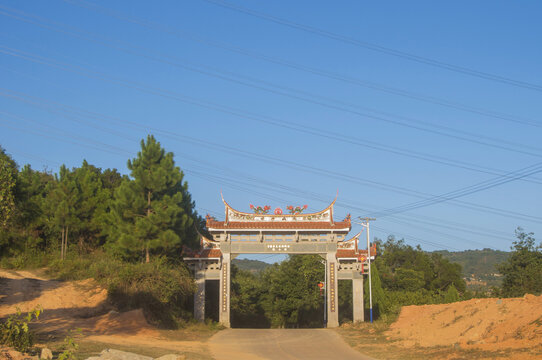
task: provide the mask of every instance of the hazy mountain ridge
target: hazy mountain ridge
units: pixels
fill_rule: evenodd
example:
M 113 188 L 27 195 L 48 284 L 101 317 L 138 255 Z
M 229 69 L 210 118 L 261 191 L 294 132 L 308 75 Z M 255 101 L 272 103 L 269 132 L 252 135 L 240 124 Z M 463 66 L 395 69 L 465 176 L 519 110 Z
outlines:
M 272 264 L 257 260 L 245 259 L 233 259 L 232 262 L 235 265 L 241 270 L 244 270 L 249 271 L 254 273 L 259 272 L 267 268 L 268 267 L 272 266 Z
M 493 286 L 499 286 L 502 280 L 496 268 L 497 265 L 507 260 L 510 255 L 510 252 L 485 248 L 481 250 L 467 250 L 455 252 L 444 250 L 434 251 L 451 261 L 461 265 L 463 274 L 467 282 L 467 287 L 473 290 L 486 290 Z

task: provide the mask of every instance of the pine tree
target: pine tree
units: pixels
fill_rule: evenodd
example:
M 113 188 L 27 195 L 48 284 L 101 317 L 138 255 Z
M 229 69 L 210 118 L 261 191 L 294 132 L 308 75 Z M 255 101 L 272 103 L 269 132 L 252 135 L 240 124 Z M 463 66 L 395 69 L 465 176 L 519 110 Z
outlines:
M 50 183 L 44 205 L 45 212 L 48 217 L 49 227 L 61 233 L 60 250 L 60 255 L 61 259 L 65 259 L 68 249 L 70 230 L 74 230 L 79 223 L 76 212 L 76 208 L 80 200 L 80 193 L 78 189 L 77 183 L 73 174 L 65 165 L 62 165 L 58 175 L 56 175 L 56 182 Z
M 115 192 L 115 197 L 108 220 L 109 226 L 109 239 L 110 247 L 128 258 L 136 258 L 143 255 L 146 262 L 150 262 L 150 253 L 160 251 L 165 252 L 180 248 L 181 244 L 191 244 L 195 242 L 197 235 L 194 220 L 196 216 L 193 203 L 188 192 L 188 185 L 183 180 L 184 175 L 180 169 L 175 166 L 172 153 L 165 151 L 152 135 L 148 135 L 147 141 L 141 140 L 141 150 L 136 158 L 128 161 L 131 179 L 124 179 L 119 187 Z
M 373 312 L 374 318 L 377 318 L 388 311 L 389 307 L 389 302 L 384 291 L 379 274 L 378 268 L 375 263 L 371 263 L 371 284 L 372 296 Z M 368 277 L 364 283 L 364 298 L 365 308 L 368 309 L 370 308 L 370 300 L 369 281 Z
M 4 150 L 0 147 L 0 227 L 7 227 L 8 224 L 15 210 L 15 205 L 14 190 L 16 182 L 17 167 L 15 162 L 6 154 Z
M 78 197 L 79 200 L 74 210 L 78 225 L 72 232 L 76 240 L 80 253 L 96 247 L 100 241 L 102 224 L 101 219 L 104 215 L 109 204 L 110 195 L 110 191 L 103 186 L 101 174 L 101 169 L 89 164 L 85 159 L 80 168 L 74 168 L 72 174 L 77 187 Z

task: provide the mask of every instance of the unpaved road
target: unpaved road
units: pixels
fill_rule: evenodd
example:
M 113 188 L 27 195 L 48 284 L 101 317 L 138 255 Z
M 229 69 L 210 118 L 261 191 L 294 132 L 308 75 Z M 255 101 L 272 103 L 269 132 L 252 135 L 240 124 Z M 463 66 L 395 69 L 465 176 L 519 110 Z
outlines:
M 228 329 L 218 333 L 209 340 L 209 345 L 213 357 L 217 360 L 259 360 L 268 359 L 272 360 L 317 359 L 366 360 L 373 359 L 363 355 L 350 348 L 334 330 L 318 329 Z

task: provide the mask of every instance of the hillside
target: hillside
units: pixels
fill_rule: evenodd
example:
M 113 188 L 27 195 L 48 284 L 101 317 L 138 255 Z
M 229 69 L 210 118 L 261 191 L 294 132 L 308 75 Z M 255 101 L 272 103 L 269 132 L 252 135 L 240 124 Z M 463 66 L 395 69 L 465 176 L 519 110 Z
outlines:
M 480 250 L 468 250 L 456 252 L 451 252 L 444 250 L 435 252 L 442 254 L 443 257 L 462 266 L 464 276 L 467 280 L 467 286 L 472 290 L 486 290 L 493 286 L 499 286 L 501 282 L 501 278 L 495 266 L 507 260 L 510 253 L 505 251 L 486 249 Z
M 231 261 L 235 265 L 241 270 L 251 271 L 249 272 L 255 273 L 259 272 L 271 266 L 271 264 L 257 260 L 243 259 L 235 259 Z

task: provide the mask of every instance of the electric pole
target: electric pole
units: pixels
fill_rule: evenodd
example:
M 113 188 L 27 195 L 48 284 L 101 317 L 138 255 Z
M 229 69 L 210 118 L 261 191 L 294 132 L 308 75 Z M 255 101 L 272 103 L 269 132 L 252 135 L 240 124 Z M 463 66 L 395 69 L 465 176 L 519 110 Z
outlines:
M 370 237 L 369 222 L 377 219 L 373 218 L 365 218 L 357 217 L 363 222 L 359 223 L 359 224 L 366 228 L 367 251 L 368 268 L 369 288 L 370 310 L 370 322 L 373 323 L 373 316 L 372 295 L 372 289 L 371 266 L 371 256 L 370 241 Z

